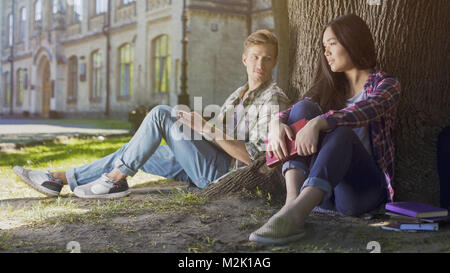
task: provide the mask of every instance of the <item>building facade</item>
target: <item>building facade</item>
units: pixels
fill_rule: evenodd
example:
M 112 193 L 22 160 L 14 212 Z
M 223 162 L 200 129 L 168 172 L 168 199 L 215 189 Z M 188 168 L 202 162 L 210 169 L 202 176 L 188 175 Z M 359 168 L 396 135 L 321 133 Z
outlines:
M 221 105 L 229 94 L 246 81 L 245 70 L 241 61 L 243 42 L 249 33 L 260 28 L 274 29 L 270 0 L 185 0 L 139 0 L 1 0 L 0 5 L 0 115 L 27 115 L 48 117 L 54 114 L 64 117 L 85 117 L 100 118 L 106 114 L 112 117 L 124 117 L 128 111 L 138 106 L 160 104 L 177 105 L 182 83 L 183 45 L 183 11 L 187 15 L 186 32 L 187 91 L 192 107 L 194 97 L 201 97 L 203 106 L 211 104 Z

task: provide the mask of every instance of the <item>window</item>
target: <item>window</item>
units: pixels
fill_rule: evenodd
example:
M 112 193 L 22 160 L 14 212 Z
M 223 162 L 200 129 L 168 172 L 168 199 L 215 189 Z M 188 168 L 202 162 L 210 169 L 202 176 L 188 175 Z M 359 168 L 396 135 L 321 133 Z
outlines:
M 164 35 L 155 39 L 153 43 L 153 81 L 154 91 L 156 94 L 161 93 L 168 93 L 170 89 L 171 62 L 170 53 L 170 40 L 168 35 Z
M 82 0 L 74 0 L 73 2 L 72 19 L 72 23 L 76 23 L 81 21 L 82 19 L 83 10 L 82 5 Z
M 37 0 L 35 3 L 34 8 L 35 8 L 34 13 L 35 11 L 35 21 L 41 21 L 42 19 L 42 2 L 41 0 Z
M 59 7 L 58 8 L 59 4 L 59 0 L 52 0 L 52 13 L 54 14 L 58 13 Z
M 96 14 L 106 13 L 108 10 L 108 0 L 96 0 L 96 9 L 95 7 Z
M 122 4 L 125 5 L 135 2 L 135 0 L 122 0 Z
M 133 49 L 130 44 L 126 44 L 120 48 L 119 53 L 120 51 L 120 68 L 119 97 L 126 98 L 130 97 L 132 95 L 133 81 L 133 67 L 134 53 Z
M 2 75 L 4 76 L 3 80 L 4 84 L 4 88 L 5 92 L 4 97 L 4 105 L 10 105 L 11 101 L 11 93 L 10 77 L 9 72 L 6 72 Z
M 26 8 L 22 8 L 20 11 L 20 19 L 19 34 L 19 38 L 20 42 L 24 42 L 25 38 L 26 19 Z
M 16 100 L 16 104 L 17 106 L 21 106 L 23 102 L 24 94 L 24 74 L 24 70 L 22 69 L 18 69 L 17 74 L 17 85 Z
M 12 46 L 13 44 L 13 16 L 14 15 L 10 14 L 8 16 L 8 46 Z
M 70 102 L 76 102 L 77 98 L 78 82 L 78 64 L 77 57 L 75 56 L 71 56 L 73 57 L 69 58 L 68 65 L 68 82 L 67 101 Z
M 63 12 L 64 10 L 64 9 L 63 5 L 62 0 L 52 0 L 52 13 L 55 14 L 59 12 Z
M 91 99 L 94 100 L 98 100 L 102 97 L 103 79 L 102 69 L 103 65 L 103 58 L 101 52 L 98 50 L 91 55 L 91 72 L 92 70 L 91 79 Z

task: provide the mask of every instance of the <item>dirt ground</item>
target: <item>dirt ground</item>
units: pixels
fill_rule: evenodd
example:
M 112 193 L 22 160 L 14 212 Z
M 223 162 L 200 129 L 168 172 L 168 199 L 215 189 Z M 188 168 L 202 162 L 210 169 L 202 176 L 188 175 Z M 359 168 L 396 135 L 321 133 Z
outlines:
M 280 208 L 280 204 L 272 204 L 263 198 L 249 197 L 228 197 L 217 200 L 203 200 L 190 193 L 186 193 L 186 188 L 176 191 L 169 191 L 159 188 L 159 190 L 137 189 L 128 197 L 120 200 L 84 200 L 68 195 L 58 198 L 27 198 L 4 200 L 0 201 L 1 209 L 7 208 L 12 216 L 17 211 L 34 210 L 34 214 L 43 212 L 36 207 L 55 206 L 64 209 L 68 207 L 74 208 L 66 214 L 59 214 L 53 217 L 47 215 L 41 219 L 25 225 L 18 225 L 12 217 L 0 217 L 0 252 L 69 252 L 72 243 L 80 246 L 80 252 L 146 252 L 183 253 L 278 252 L 358 252 L 367 253 L 373 250 L 368 243 L 374 241 L 379 242 L 380 252 L 450 252 L 450 228 L 448 224 L 440 226 L 440 231 L 417 232 L 413 233 L 382 230 L 378 225 L 387 219 L 380 216 L 370 219 L 336 216 L 318 213 L 313 213 L 307 222 L 307 236 L 301 240 L 284 246 L 271 246 L 255 244 L 248 241 L 249 234 L 260 226 Z

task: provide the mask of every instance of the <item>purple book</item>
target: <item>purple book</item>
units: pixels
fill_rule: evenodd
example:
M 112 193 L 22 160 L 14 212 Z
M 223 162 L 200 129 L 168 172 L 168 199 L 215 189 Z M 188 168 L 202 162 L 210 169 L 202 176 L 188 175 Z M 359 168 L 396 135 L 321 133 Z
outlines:
M 385 207 L 387 211 L 388 210 L 396 213 L 413 217 L 420 218 L 440 217 L 449 215 L 447 209 L 431 206 L 431 205 L 418 202 L 393 202 L 391 203 L 387 203 Z

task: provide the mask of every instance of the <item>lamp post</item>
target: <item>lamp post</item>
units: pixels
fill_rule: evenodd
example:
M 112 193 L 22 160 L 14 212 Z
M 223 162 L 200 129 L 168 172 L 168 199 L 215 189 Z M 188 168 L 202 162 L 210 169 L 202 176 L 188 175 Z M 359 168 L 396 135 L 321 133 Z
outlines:
M 9 57 L 11 67 L 10 70 L 10 115 L 13 115 L 13 111 L 14 91 L 14 86 L 15 88 L 14 81 L 14 56 L 15 30 L 15 13 L 14 15 L 15 9 L 15 1 L 12 1 L 12 10 L 11 14 L 12 18 L 12 22 L 8 22 L 12 24 L 12 26 L 8 29 L 13 32 L 12 33 L 11 46 L 10 59 Z
M 178 97 L 178 104 L 183 105 L 189 106 L 189 95 L 187 92 L 187 52 L 187 48 L 188 40 L 186 34 L 187 21 L 186 4 L 186 0 L 183 0 L 182 24 L 182 52 L 181 75 L 181 92 Z
M 109 117 L 110 113 L 110 97 L 111 93 L 110 86 L 110 77 L 111 47 L 111 36 L 110 32 L 111 22 L 111 10 L 112 12 L 111 0 L 108 0 L 107 13 L 105 16 L 105 20 L 106 22 L 103 27 L 103 33 L 106 37 L 106 88 L 105 109 L 105 116 Z

